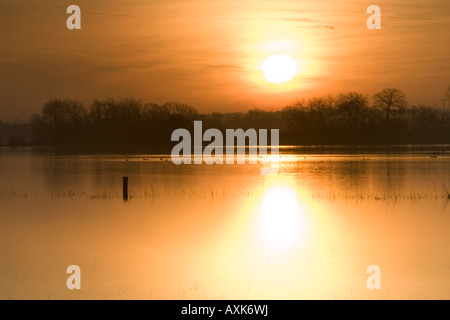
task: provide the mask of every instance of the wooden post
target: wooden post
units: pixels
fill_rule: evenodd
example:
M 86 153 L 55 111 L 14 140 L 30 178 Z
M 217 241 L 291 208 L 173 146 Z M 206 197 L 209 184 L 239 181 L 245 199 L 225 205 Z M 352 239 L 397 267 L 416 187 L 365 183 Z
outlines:
M 128 201 L 128 177 L 123 177 L 123 199 L 124 201 Z

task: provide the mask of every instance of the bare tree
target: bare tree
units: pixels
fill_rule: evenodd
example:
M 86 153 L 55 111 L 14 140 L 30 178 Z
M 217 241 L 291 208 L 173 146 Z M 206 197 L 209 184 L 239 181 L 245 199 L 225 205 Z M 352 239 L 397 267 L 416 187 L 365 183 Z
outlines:
M 184 127 L 191 123 L 195 120 L 198 119 L 199 115 L 198 111 L 193 107 L 189 105 L 180 103 L 172 102 L 168 102 L 163 105 L 169 112 L 170 121 L 171 126 L 177 127 Z
M 374 106 L 384 111 L 385 115 L 386 127 L 386 142 L 389 146 L 391 131 L 391 117 L 393 113 L 398 114 L 406 109 L 407 105 L 406 95 L 398 89 L 394 88 L 386 88 L 379 92 L 374 95 Z
M 440 109 L 440 123 L 441 129 L 444 134 L 447 134 L 446 126 L 450 129 L 449 123 L 450 115 L 450 86 L 448 86 L 442 98 L 442 106 Z
M 283 108 L 282 113 L 283 113 L 283 117 L 289 126 L 293 128 L 298 129 L 304 126 L 305 124 L 305 119 L 304 115 L 307 104 L 306 100 L 302 99 L 301 99 Z
M 391 115 L 396 112 L 402 111 L 407 108 L 407 103 L 406 96 L 403 92 L 398 89 L 392 88 L 386 88 L 379 92 L 374 95 L 374 106 L 382 109 L 385 113 L 385 117 L 387 122 L 389 122 Z
M 36 115 L 32 117 L 31 122 L 38 139 L 45 140 L 49 140 L 56 143 L 61 143 L 64 141 L 73 141 L 79 138 L 87 119 L 87 113 L 83 105 L 79 101 L 68 99 L 52 99 L 43 105 L 41 115 Z
M 354 92 L 347 92 L 349 93 L 344 93 L 337 96 L 336 103 L 337 108 L 344 117 L 345 125 L 352 129 L 352 130 L 356 130 L 360 128 L 364 122 L 368 109 L 368 97 L 360 93 Z
M 444 108 L 450 108 L 450 87 L 449 85 L 443 97 L 443 100 L 442 100 Z

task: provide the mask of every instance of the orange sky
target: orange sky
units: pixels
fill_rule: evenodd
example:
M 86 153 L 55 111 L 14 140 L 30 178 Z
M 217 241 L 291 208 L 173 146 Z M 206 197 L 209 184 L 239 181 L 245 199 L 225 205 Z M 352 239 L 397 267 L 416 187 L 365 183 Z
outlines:
M 50 98 L 74 98 L 88 104 L 95 98 L 121 97 L 130 96 L 149 102 L 161 103 L 175 101 L 191 104 L 202 112 L 244 111 L 257 107 L 269 110 L 278 109 L 299 98 L 351 90 L 371 94 L 386 87 L 397 87 L 406 93 L 410 103 L 438 103 L 450 81 L 450 3 L 446 0 L 397 0 L 369 2 L 365 1 L 261 0 L 172 0 L 162 1 L 144 0 L 58 1 L 52 0 L 30 1 L 1 0 L 0 5 L 0 119 L 10 121 L 18 118 L 26 120 L 31 114 L 39 111 L 42 104 Z M 265 59 L 276 53 L 288 54 L 298 62 L 300 72 L 291 82 L 284 84 L 271 84 L 262 77 L 261 66 Z M 80 5 L 82 12 L 82 30 L 68 30 L 66 26 L 66 8 L 72 4 Z M 377 4 L 382 10 L 381 30 L 368 30 L 366 26 L 366 8 L 371 4 Z

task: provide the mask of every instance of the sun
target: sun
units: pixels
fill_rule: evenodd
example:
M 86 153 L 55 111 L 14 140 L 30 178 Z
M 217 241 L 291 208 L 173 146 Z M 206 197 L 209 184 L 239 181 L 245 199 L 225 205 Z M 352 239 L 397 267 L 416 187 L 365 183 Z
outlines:
M 262 67 L 262 71 L 264 76 L 269 82 L 274 83 L 280 83 L 287 82 L 293 79 L 297 73 L 297 66 L 296 62 L 292 58 L 287 55 L 283 54 L 276 54 L 266 59 Z

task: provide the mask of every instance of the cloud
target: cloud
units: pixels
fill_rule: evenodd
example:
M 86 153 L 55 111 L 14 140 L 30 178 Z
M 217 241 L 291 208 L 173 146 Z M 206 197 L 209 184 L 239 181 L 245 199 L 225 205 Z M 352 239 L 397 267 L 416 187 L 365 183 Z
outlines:
M 83 14 L 101 15 L 112 16 L 116 16 L 133 17 L 144 17 L 140 15 L 131 14 L 121 13 L 110 12 L 92 11 L 85 11 L 87 12 L 83 12 Z
M 199 66 L 207 68 L 216 69 L 236 69 L 240 70 L 247 69 L 247 68 L 241 66 L 233 65 L 229 65 L 211 64 L 203 64 L 195 63 L 191 65 L 194 65 Z
M 326 29 L 335 30 L 335 27 L 334 26 L 322 25 L 315 25 L 313 26 L 298 26 L 295 28 L 310 29 Z

